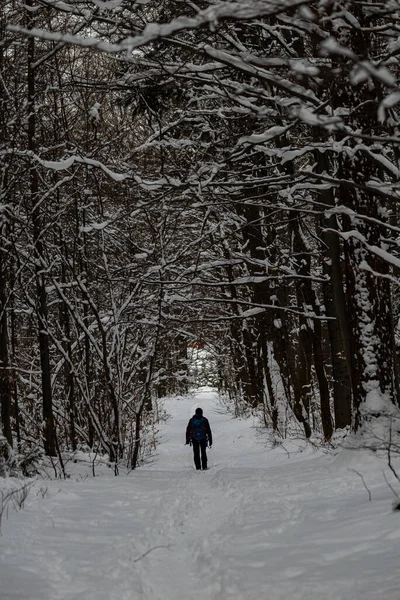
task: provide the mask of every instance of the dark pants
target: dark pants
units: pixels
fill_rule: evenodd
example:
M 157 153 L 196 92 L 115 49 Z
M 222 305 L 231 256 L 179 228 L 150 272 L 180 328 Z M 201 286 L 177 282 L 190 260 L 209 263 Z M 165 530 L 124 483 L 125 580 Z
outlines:
M 201 469 L 206 470 L 207 468 L 207 455 L 206 451 L 207 445 L 207 440 L 202 440 L 198 441 L 193 439 L 192 442 L 193 445 L 194 461 L 197 470 Z M 201 451 L 201 462 L 200 459 L 200 449 Z

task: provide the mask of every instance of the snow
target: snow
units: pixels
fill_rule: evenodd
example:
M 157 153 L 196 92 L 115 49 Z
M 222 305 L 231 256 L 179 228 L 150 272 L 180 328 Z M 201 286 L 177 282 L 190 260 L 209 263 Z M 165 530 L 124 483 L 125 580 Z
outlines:
M 343 46 L 333 37 L 326 38 L 321 44 L 321 48 L 327 55 L 331 54 L 338 55 L 354 59 L 356 58 L 354 52 L 350 49 Z
M 398 567 L 398 547 L 400 539 L 399 513 L 392 511 L 392 492 L 383 480 L 382 469 L 394 483 L 384 462 L 366 452 L 343 450 L 336 455 L 319 450 L 303 440 L 289 440 L 271 449 L 268 435 L 254 428 L 252 419 L 234 419 L 217 400 L 215 392 L 205 389 L 195 397 L 165 399 L 165 409 L 170 416 L 161 427 L 161 442 L 152 463 L 126 475 L 116 476 L 103 464 L 96 467 L 97 477 L 92 478 L 90 465 L 68 463 L 67 469 L 71 476 L 68 480 L 37 480 L 21 512 L 10 511 L 7 518 L 3 518 L 0 557 L 1 600 L 178 600 L 341 600 L 399 600 L 400 574 Z M 193 470 L 191 449 L 184 445 L 186 423 L 197 406 L 201 405 L 213 428 L 214 444 L 209 453 L 210 470 L 206 473 Z M 0 480 L 0 485 L 12 485 L 12 480 Z M 372 494 L 371 501 L 359 474 Z
M 292 70 L 296 73 L 304 75 L 314 76 L 318 75 L 320 71 L 317 66 L 312 64 L 306 60 L 298 59 L 290 60 L 290 66 Z
M 74 155 L 59 161 L 53 161 L 43 160 L 36 156 L 35 155 L 35 159 L 44 167 L 53 170 L 57 171 L 64 170 L 71 168 L 75 163 L 83 164 L 94 167 L 99 168 L 105 172 L 109 177 L 115 181 L 122 181 L 126 179 L 128 175 L 117 173 L 108 168 L 108 167 L 99 161 L 85 157 Z
M 100 115 L 99 111 L 101 107 L 101 103 L 95 102 L 93 106 L 89 109 L 89 117 L 92 122 L 98 123 L 100 120 Z
M 83 226 L 79 227 L 79 231 L 83 233 L 88 233 L 93 231 L 94 230 L 98 231 L 106 229 L 112 222 L 113 224 L 113 220 L 108 220 L 100 223 L 94 222 L 87 226 Z
M 290 126 L 283 127 L 281 126 L 273 126 L 263 133 L 261 134 L 255 134 L 248 136 L 241 137 L 238 142 L 238 146 L 246 143 L 253 144 L 263 143 L 264 142 L 269 141 L 287 132 Z
M 199 11 L 194 18 L 182 16 L 176 18 L 167 23 L 151 23 L 146 26 L 142 33 L 133 37 L 129 36 L 117 44 L 108 43 L 95 37 L 83 37 L 79 35 L 56 33 L 36 28 L 26 29 L 18 25 L 7 24 L 7 30 L 58 42 L 91 48 L 110 53 L 118 53 L 124 51 L 131 52 L 135 49 L 151 43 L 159 38 L 169 37 L 182 31 L 194 29 L 207 24 L 212 30 L 218 22 L 229 19 L 248 19 L 270 15 L 274 15 L 277 9 L 274 3 L 268 1 L 252 2 L 241 0 L 237 2 L 223 2 Z M 285 5 L 294 9 L 298 5 L 304 4 L 304 0 L 280 0 L 278 12 L 282 11 Z M 99 6 L 119 6 L 119 0 L 110 0 L 104 3 L 97 1 Z M 142 0 L 141 5 L 147 2 Z
M 342 123 L 342 119 L 337 116 L 327 116 L 320 114 L 315 113 L 310 107 L 305 106 L 301 106 L 298 111 L 297 116 L 300 120 L 307 124 L 314 126 L 323 126 L 329 129 L 333 127 L 334 128 L 338 126 Z
M 109 0 L 105 1 L 99 0 L 92 0 L 93 4 L 94 4 L 100 8 L 106 10 L 111 10 L 116 8 L 120 6 L 121 5 L 123 0 Z

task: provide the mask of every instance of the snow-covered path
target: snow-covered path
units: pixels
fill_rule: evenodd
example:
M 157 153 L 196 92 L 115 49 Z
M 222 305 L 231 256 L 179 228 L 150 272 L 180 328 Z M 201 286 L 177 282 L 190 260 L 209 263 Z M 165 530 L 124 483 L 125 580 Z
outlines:
M 0 600 L 369 600 L 400 600 L 399 548 L 400 536 L 400 513 L 391 512 L 392 495 L 382 478 L 382 465 L 365 456 L 341 456 L 334 458 L 299 442 L 267 451 L 249 421 L 233 419 L 221 410 L 215 394 L 203 391 L 194 399 L 171 399 L 165 407 L 171 417 L 161 429 L 162 440 L 153 464 L 124 477 L 72 477 L 66 481 L 39 482 L 31 493 L 22 512 L 11 512 L 3 523 L 3 535 L 0 539 Z M 213 428 L 214 445 L 209 454 L 211 470 L 197 473 L 192 467 L 192 449 L 183 445 L 187 421 L 196 406 L 202 406 Z M 371 503 L 360 479 L 349 467 L 362 472 L 373 496 Z

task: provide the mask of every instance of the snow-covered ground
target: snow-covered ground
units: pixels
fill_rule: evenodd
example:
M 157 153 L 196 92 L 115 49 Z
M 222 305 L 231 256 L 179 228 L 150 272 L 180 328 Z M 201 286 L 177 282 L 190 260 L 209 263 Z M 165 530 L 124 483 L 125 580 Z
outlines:
M 126 476 L 115 477 L 104 467 L 104 476 L 93 478 L 77 465 L 67 481 L 40 481 L 35 484 L 21 512 L 12 511 L 3 519 L 0 543 L 0 600 L 360 600 L 400 600 L 400 513 L 392 511 L 393 495 L 383 479 L 383 468 L 388 473 L 385 463 L 365 453 L 342 451 L 336 456 L 315 449 L 301 441 L 268 450 L 250 421 L 234 419 L 222 410 L 214 393 L 204 390 L 196 398 L 167 400 L 165 407 L 171 417 L 161 428 L 162 439 L 153 463 Z M 191 449 L 183 444 L 187 421 L 196 406 L 201 406 L 213 429 L 214 445 L 209 453 L 210 471 L 198 472 L 193 469 Z M 372 496 L 371 502 L 359 476 L 351 468 L 362 474 Z

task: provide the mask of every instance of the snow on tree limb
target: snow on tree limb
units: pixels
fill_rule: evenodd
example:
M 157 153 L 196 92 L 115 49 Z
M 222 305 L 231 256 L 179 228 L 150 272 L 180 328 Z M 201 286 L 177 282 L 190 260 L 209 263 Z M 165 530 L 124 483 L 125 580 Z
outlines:
M 92 37 L 83 38 L 75 35 L 58 33 L 51 33 L 45 30 L 36 28 L 28 29 L 13 25 L 8 25 L 8 30 L 26 35 L 48 40 L 85 47 L 95 48 L 100 51 L 111 53 L 130 52 L 157 40 L 169 37 L 179 32 L 198 28 L 207 25 L 212 29 L 216 27 L 219 21 L 230 20 L 249 20 L 259 17 L 271 17 L 285 12 L 288 8 L 292 10 L 307 4 L 308 0 L 244 0 L 240 2 L 225 2 L 207 8 L 201 11 L 193 18 L 183 16 L 173 19 L 170 23 L 162 24 L 152 23 L 148 24 L 139 36 L 129 37 L 117 44 L 111 44 Z

